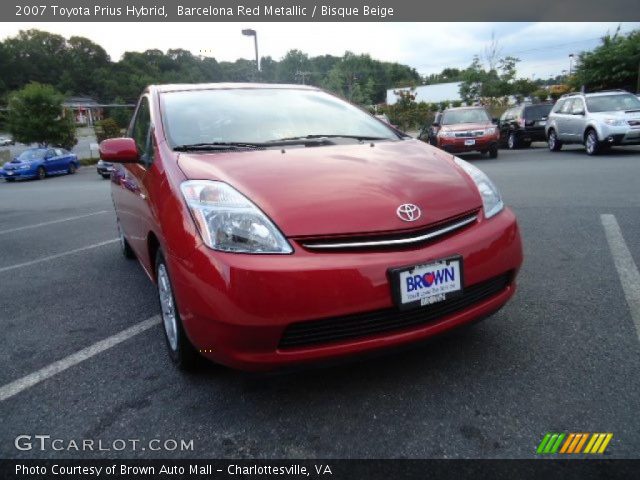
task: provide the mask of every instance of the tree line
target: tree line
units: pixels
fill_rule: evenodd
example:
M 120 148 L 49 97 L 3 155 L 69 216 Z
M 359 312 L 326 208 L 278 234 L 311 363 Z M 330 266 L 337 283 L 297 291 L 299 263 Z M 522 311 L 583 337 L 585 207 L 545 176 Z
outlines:
M 341 57 L 329 55 L 312 57 L 298 50 L 291 50 L 280 61 L 268 56 L 261 58 L 261 70 L 257 71 L 255 60 L 239 59 L 233 62 L 219 61 L 211 57 L 197 56 L 184 49 L 171 49 L 165 52 L 155 49 L 139 52 L 127 52 L 117 61 L 112 60 L 103 47 L 84 37 L 74 36 L 69 38 L 43 31 L 31 29 L 0 42 L 0 103 L 6 104 L 10 92 L 20 89 L 31 82 L 51 85 L 57 90 L 67 95 L 86 95 L 105 103 L 120 102 L 133 103 L 146 85 L 162 83 L 237 82 L 261 81 L 267 83 L 305 83 L 320 86 L 361 104 L 372 104 L 385 101 L 386 89 L 421 83 L 421 77 L 415 69 L 398 63 L 379 61 L 368 56 L 347 52 Z

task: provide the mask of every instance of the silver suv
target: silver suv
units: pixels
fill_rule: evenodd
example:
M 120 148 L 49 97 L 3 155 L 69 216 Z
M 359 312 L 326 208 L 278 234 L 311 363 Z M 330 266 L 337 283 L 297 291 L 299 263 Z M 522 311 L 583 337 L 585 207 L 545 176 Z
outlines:
M 608 147 L 616 145 L 640 145 L 640 98 L 623 90 L 614 90 L 595 93 L 573 93 L 562 96 L 555 104 L 548 118 L 545 128 L 549 149 L 553 151 L 559 151 L 563 144 L 584 144 L 587 154 L 594 155 Z

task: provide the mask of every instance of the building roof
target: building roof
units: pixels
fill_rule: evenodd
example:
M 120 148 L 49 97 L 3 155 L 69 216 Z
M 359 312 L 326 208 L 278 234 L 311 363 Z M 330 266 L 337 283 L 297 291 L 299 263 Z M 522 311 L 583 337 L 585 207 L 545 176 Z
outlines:
M 439 84 L 416 86 L 414 92 L 416 96 L 415 101 L 419 103 L 421 102 L 428 103 L 437 103 L 447 101 L 461 101 L 459 90 L 462 82 L 452 82 Z M 398 98 L 397 94 L 393 93 L 396 91 L 408 91 L 412 89 L 409 87 L 405 88 L 388 89 L 386 103 L 390 105 L 395 104 Z

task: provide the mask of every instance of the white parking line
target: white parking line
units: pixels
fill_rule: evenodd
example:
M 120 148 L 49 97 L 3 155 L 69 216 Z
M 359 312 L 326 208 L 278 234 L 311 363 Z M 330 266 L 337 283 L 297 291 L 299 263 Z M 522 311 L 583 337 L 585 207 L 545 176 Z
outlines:
M 65 218 L 36 224 L 13 228 L 12 229 L 0 230 L 0 235 L 35 228 L 60 223 L 66 222 L 88 217 L 102 214 L 109 213 L 109 210 L 105 210 L 88 214 Z
M 635 325 L 638 338 L 640 341 L 640 273 L 627 246 L 615 216 L 611 214 L 602 214 L 601 219 L 612 256 L 614 260 L 614 264 L 618 273 L 630 312 Z
M 75 249 L 65 252 L 40 258 L 32 261 L 12 265 L 0 268 L 0 273 L 20 268 L 25 267 L 59 258 L 70 255 L 80 252 L 96 248 L 113 243 L 118 242 L 119 238 L 110 240 Z
M 160 323 L 160 316 L 156 315 L 135 325 L 66 357 L 47 366 L 10 383 L 0 387 L 0 401 L 4 401 L 33 386 L 110 348 L 147 330 Z

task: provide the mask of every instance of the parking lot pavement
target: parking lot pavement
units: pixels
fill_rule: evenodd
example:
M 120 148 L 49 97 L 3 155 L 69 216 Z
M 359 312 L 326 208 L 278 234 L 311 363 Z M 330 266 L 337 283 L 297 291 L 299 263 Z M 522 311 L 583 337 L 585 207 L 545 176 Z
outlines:
M 614 436 L 606 452 L 606 457 L 636 457 L 640 447 L 640 340 L 601 216 L 612 214 L 633 263 L 640 264 L 640 149 L 620 149 L 598 157 L 587 157 L 579 147 L 552 154 L 542 147 L 516 151 L 501 151 L 498 159 L 466 157 L 490 175 L 519 218 L 526 255 L 515 299 L 485 322 L 402 352 L 294 372 L 253 375 L 207 364 L 196 374 L 184 375 L 174 370 L 166 356 L 153 287 L 135 261 L 124 260 L 114 242 L 115 230 L 108 183 L 86 167 L 73 176 L 0 185 L 0 329 L 0 393 L 3 425 L 0 431 L 0 456 L 12 458 L 139 457 L 436 457 L 525 458 L 535 456 L 535 449 L 546 432 L 612 432 Z M 137 451 L 18 451 L 14 446 L 15 436 L 44 434 L 67 441 L 137 439 L 143 442 Z M 142 451 L 145 439 L 193 440 L 193 451 Z M 127 329 L 141 325 L 139 332 L 101 350 L 86 349 Z

